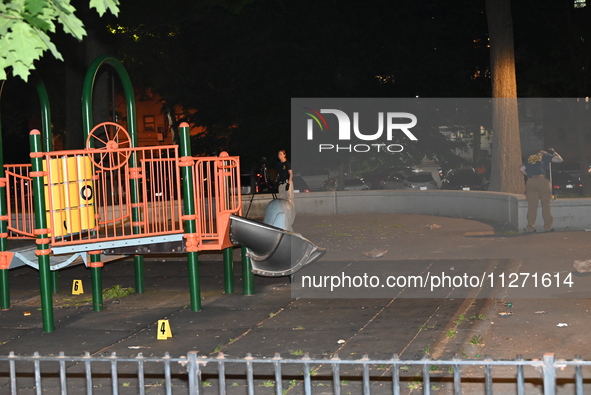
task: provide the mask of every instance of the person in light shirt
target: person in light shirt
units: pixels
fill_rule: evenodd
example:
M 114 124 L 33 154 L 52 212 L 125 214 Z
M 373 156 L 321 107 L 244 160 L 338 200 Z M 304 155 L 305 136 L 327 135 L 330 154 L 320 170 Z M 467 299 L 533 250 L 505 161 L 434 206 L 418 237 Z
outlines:
M 527 218 L 528 223 L 527 228 L 527 232 L 536 232 L 535 226 L 537 215 L 538 202 L 541 202 L 542 212 L 542 216 L 544 223 L 544 231 L 553 231 L 553 218 L 551 212 L 550 204 L 552 196 L 552 186 L 548 176 L 550 163 L 563 163 L 563 158 L 550 147 L 547 151 L 541 150 L 535 154 L 529 156 L 520 168 L 520 171 L 527 177 L 526 186 L 526 198 L 528 203 Z

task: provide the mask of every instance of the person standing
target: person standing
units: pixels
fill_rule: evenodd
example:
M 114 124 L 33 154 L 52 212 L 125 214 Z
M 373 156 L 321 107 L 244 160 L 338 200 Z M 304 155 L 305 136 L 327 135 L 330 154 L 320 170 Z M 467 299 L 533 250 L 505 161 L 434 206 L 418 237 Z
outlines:
M 291 163 L 287 160 L 286 151 L 281 149 L 278 153 L 279 162 L 277 164 L 276 168 L 277 172 L 278 190 L 278 198 L 287 200 L 294 205 L 294 195 L 292 182 L 293 178 L 293 172 L 291 167 Z
M 552 186 L 550 181 L 547 176 L 549 173 L 549 167 L 551 163 L 561 163 L 563 160 L 560 155 L 551 148 L 547 151 L 541 150 L 537 153 L 529 156 L 522 166 L 520 167 L 520 171 L 527 177 L 526 186 L 526 198 L 528 203 L 527 218 L 528 223 L 527 228 L 527 232 L 536 232 L 535 226 L 537 215 L 538 201 L 541 201 L 542 215 L 544 223 L 544 231 L 553 231 L 553 218 L 551 212 L 550 204 L 552 196 Z

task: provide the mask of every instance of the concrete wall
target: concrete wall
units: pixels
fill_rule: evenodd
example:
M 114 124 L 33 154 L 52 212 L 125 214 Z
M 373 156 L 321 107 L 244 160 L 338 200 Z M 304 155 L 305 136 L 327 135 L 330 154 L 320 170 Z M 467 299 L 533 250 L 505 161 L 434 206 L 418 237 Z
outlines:
M 591 230 L 591 198 L 570 198 L 568 199 L 561 199 L 553 200 L 551 204 L 553 218 L 554 220 L 553 225 L 554 229 L 571 230 Z M 527 225 L 526 212 L 527 214 L 527 202 L 524 195 L 519 202 L 518 212 L 519 210 L 519 225 L 518 230 L 521 231 L 525 229 Z M 540 207 L 538 208 L 537 223 L 538 230 L 542 229 L 543 223 Z
M 416 191 L 376 190 L 374 191 L 351 191 L 302 194 L 297 196 L 296 201 L 297 213 L 308 214 L 329 214 L 392 213 L 419 214 L 480 219 L 499 222 L 510 225 L 513 229 L 518 227 L 518 195 L 491 192 L 461 191 Z
M 523 231 L 526 227 L 527 202 L 524 195 L 489 192 L 467 191 L 417 191 L 374 190 L 368 191 L 317 192 L 296 194 L 295 201 L 297 214 L 318 215 L 328 215 L 374 213 L 396 213 L 434 215 L 440 216 L 479 219 L 504 224 L 514 230 Z M 552 209 L 555 229 L 585 230 L 591 228 L 591 199 L 586 198 L 578 199 L 560 199 L 552 201 Z M 264 195 L 243 196 L 243 215 L 252 218 L 263 218 L 265 206 L 273 197 Z M 539 208 L 537 226 L 541 230 L 543 223 Z

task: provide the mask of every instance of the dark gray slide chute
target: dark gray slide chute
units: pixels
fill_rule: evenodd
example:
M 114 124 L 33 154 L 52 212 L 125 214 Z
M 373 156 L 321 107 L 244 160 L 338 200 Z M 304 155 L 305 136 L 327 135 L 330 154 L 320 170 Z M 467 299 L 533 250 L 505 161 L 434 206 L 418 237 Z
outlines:
M 299 234 L 270 225 L 261 223 L 233 215 L 230 218 L 230 236 L 233 243 L 245 246 L 252 263 L 252 270 L 254 274 L 273 277 L 291 275 L 307 265 L 317 260 L 324 255 L 325 249 L 319 247 Z

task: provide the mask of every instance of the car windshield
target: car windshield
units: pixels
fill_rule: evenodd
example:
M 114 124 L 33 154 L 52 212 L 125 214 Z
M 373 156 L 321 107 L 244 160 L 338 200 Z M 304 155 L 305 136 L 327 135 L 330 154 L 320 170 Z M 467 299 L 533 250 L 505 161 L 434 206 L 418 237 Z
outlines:
M 433 181 L 433 176 L 429 173 L 423 173 L 421 174 L 413 174 L 408 176 L 407 179 L 410 182 L 429 182 Z
M 553 177 L 553 182 L 578 182 L 577 177 L 573 177 L 571 174 L 565 173 L 555 173 L 551 176 Z

